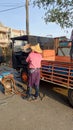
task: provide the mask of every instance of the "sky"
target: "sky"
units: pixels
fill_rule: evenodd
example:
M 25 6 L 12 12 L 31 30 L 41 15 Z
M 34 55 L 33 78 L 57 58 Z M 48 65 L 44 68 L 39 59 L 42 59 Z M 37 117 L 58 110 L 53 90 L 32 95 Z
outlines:
M 31 1 L 31 3 L 29 7 L 29 31 L 31 35 L 43 36 L 52 37 L 67 36 L 65 37 L 70 38 L 71 33 L 72 29 L 73 28 L 63 29 L 58 25 L 54 23 L 50 23 L 46 24 L 43 18 L 44 16 L 44 10 L 42 9 L 37 8 L 39 7 L 33 7 L 32 2 L 32 0 Z M 25 6 L 26 0 L 14 0 L 16 1 L 10 0 L 2 0 L 0 3 L 0 22 L 1 22 L 6 26 L 10 27 L 14 29 L 17 29 L 26 31 L 26 10 Z M 19 7 L 17 6 L 24 6 L 20 8 L 17 8 L 15 7 Z M 15 8 L 17 9 L 8 10 L 10 9 L 12 9 L 10 8 Z M 9 11 L 6 11 L 7 10 Z

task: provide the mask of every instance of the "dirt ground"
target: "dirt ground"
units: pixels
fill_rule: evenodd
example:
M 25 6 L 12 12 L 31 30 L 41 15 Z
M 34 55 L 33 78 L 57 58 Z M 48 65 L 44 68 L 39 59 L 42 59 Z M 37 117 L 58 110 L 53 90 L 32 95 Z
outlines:
M 7 96 L 5 96 L 1 91 L 0 94 L 0 130 L 73 130 L 73 109 L 70 105 L 66 97 L 63 96 L 54 92 L 49 89 L 48 84 L 45 84 L 41 83 L 40 88 L 40 92 L 43 96 L 43 100 L 40 100 L 36 102 L 34 101 L 30 102 L 24 99 L 19 95 L 15 95 L 15 94 Z M 26 88 L 26 85 L 25 86 Z

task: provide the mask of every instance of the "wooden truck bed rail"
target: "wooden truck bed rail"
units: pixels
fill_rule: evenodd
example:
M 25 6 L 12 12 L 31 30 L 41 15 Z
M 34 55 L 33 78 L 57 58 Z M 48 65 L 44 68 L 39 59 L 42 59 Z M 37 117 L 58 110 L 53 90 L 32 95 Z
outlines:
M 69 88 L 73 89 L 73 63 L 68 63 L 64 62 L 54 61 L 42 60 L 41 65 L 41 80 L 47 81 L 50 82 L 63 86 L 67 88 Z

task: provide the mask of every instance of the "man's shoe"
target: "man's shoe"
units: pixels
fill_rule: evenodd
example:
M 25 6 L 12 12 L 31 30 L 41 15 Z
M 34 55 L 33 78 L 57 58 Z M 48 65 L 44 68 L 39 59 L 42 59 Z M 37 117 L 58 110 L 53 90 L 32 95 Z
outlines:
M 27 95 L 23 97 L 22 98 L 29 101 L 35 100 L 35 98 L 32 94 L 31 96 Z
M 34 96 L 30 96 L 26 98 L 28 99 L 26 100 L 30 101 L 35 100 L 35 97 Z
M 39 95 L 38 97 L 35 97 L 35 101 L 39 101 L 40 99 Z

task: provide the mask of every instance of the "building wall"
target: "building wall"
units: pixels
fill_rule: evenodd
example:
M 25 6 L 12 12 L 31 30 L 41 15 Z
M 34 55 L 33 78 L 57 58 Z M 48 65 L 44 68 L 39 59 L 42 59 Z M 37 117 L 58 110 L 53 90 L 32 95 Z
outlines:
M 7 33 L 8 31 L 7 27 L 5 27 L 1 25 L 0 26 L 0 46 L 3 47 L 4 46 L 5 47 L 7 45 L 8 41 L 8 37 Z
M 12 29 L 12 28 L 4 26 L 1 22 L 0 24 L 0 46 L 3 47 L 7 47 L 8 46 L 10 42 L 10 38 L 13 37 L 24 35 L 27 33 L 23 30 Z

